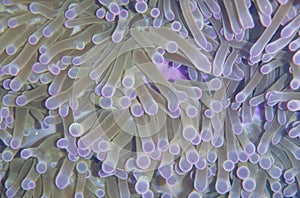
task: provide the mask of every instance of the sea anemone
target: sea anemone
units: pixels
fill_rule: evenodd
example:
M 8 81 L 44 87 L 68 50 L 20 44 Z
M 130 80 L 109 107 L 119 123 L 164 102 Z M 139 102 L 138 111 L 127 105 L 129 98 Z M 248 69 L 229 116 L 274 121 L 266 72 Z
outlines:
M 299 197 L 300 171 L 300 34 L 300 3 L 295 0 L 150 0 L 2 0 L 0 7 L 0 142 L 0 197 L 100 197 L 117 198 L 137 197 L 150 198 L 187 197 L 191 198 L 204 197 Z

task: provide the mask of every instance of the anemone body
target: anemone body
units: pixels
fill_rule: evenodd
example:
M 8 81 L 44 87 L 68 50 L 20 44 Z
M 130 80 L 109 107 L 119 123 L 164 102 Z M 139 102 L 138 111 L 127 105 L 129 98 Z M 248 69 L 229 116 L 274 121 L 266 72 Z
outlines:
M 299 197 L 300 169 L 300 91 L 300 3 L 296 0 L 151 0 L 56 0 L 50 1 L 28 0 L 1 0 L 0 8 L 0 197 L 106 197 L 110 198 L 145 197 L 190 197 Z

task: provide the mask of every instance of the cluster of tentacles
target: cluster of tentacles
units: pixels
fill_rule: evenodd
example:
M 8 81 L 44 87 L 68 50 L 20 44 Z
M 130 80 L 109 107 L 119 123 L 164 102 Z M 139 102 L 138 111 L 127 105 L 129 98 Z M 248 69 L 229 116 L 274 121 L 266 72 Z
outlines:
M 141 197 L 146 198 L 197 197 L 274 197 L 297 197 L 300 186 L 300 114 L 300 3 L 296 0 L 109 0 L 2 0 L 0 6 L 0 197 L 105 197 L 114 198 Z

